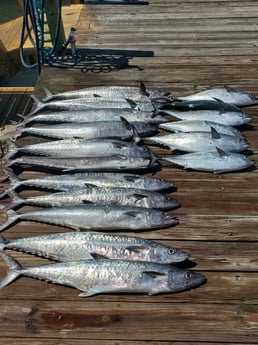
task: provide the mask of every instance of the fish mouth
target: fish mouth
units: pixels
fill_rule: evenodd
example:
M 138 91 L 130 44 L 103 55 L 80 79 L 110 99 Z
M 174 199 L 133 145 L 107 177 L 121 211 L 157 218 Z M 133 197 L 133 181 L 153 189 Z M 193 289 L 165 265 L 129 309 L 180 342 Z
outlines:
M 246 123 L 250 122 L 252 118 L 247 116 L 246 115 L 243 119 L 244 123 Z
M 167 200 L 163 206 L 163 209 L 166 210 L 179 208 L 182 205 L 176 200 Z
M 193 274 L 191 285 L 190 283 L 189 288 L 194 287 L 200 286 L 200 285 L 204 284 L 207 280 L 207 278 L 202 274 L 197 272 L 193 272 L 192 270 L 192 276 Z
M 184 251 L 180 251 L 182 250 L 175 252 L 175 257 L 170 262 L 170 264 L 176 263 L 180 263 L 189 259 L 190 255 L 190 254 Z
M 182 250 L 178 256 L 178 260 L 179 260 L 181 261 L 177 261 L 180 262 L 185 261 L 189 259 L 190 255 L 190 254 L 184 251 L 183 252 Z
M 164 213 L 162 219 L 164 225 L 175 225 L 179 224 L 179 221 L 177 217 L 167 213 Z

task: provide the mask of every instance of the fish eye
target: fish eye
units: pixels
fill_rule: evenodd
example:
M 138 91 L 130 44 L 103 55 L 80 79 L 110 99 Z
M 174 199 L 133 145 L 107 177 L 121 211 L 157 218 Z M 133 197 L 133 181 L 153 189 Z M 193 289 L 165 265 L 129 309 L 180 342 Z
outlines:
M 165 201 L 170 201 L 170 199 L 167 195 L 167 197 L 165 197 Z
M 171 255 L 173 255 L 175 253 L 175 249 L 173 248 L 169 248 L 168 250 L 168 254 Z
M 192 273 L 190 271 L 186 271 L 184 276 L 185 276 L 186 279 L 190 279 L 192 277 Z

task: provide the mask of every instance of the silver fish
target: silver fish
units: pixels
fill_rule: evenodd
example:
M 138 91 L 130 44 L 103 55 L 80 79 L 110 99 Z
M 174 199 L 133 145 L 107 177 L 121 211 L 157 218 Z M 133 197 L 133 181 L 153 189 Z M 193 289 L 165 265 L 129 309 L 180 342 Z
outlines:
M 250 146 L 245 139 L 228 135 L 218 133 L 214 128 L 211 128 L 211 133 L 203 132 L 191 132 L 183 133 L 185 132 L 176 133 L 148 138 L 151 141 L 168 147 L 172 150 L 178 149 L 178 150 L 190 152 L 211 151 L 216 149 L 216 147 L 226 151 L 238 152 L 246 149 Z
M 90 87 L 76 90 L 68 91 L 63 92 L 55 94 L 51 93 L 44 85 L 42 87 L 46 95 L 46 97 L 42 99 L 43 102 L 47 102 L 51 100 L 55 100 L 72 99 L 78 98 L 93 97 L 97 95 L 106 98 L 108 97 L 116 99 L 119 98 L 127 98 L 131 99 L 135 101 L 145 101 L 151 99 L 168 99 L 168 93 L 157 89 L 146 89 L 145 84 L 141 82 L 140 87 L 126 86 L 113 86 L 115 85 L 107 86 L 102 86 Z
M 220 113 L 227 112 L 241 112 L 240 108 L 233 104 L 227 103 L 215 98 L 212 99 L 214 100 L 196 100 L 176 101 L 164 104 L 161 109 L 171 109 L 184 111 L 195 110 L 195 111 L 200 110 L 216 110 L 220 112 Z
M 107 98 L 99 97 L 83 98 L 60 100 L 56 100 L 50 101 L 45 103 L 40 101 L 36 96 L 32 95 L 33 100 L 35 105 L 33 110 L 30 112 L 29 116 L 37 113 L 44 110 L 83 110 L 91 108 L 92 109 L 106 108 L 129 109 L 137 109 L 143 111 L 148 111 L 152 112 L 155 111 L 155 107 L 153 103 L 149 100 L 144 102 L 136 102 L 125 99 L 113 100 L 113 97 Z
M 76 171 L 80 172 L 87 171 L 105 171 L 110 172 L 119 171 L 123 171 L 144 170 L 159 167 L 159 164 L 156 157 L 151 153 L 151 157 L 139 157 L 115 156 L 92 157 L 86 158 L 55 158 L 32 156 L 24 156 L 17 158 L 13 160 L 6 160 L 3 166 L 4 170 L 13 165 L 29 165 L 31 170 L 37 167 L 44 167 L 50 169 L 66 171 Z
M 157 210 L 137 207 L 116 205 L 115 206 L 95 205 L 75 205 L 77 206 L 54 207 L 27 212 L 19 214 L 12 210 L 7 210 L 6 213 L 7 219 L 0 227 L 0 231 L 4 230 L 15 222 L 23 220 L 41 222 L 71 228 L 75 230 L 104 230 L 102 231 L 131 230 L 138 231 L 142 230 L 162 228 L 178 224 L 178 220 L 171 214 Z
M 4 207 L 4 210 L 12 209 L 25 204 L 29 205 L 49 207 L 53 206 L 57 207 L 62 206 L 84 204 L 115 205 L 126 205 L 130 206 L 152 208 L 166 210 L 178 208 L 180 205 L 176 199 L 170 198 L 161 193 L 150 191 L 146 191 L 139 189 L 112 187 L 96 187 L 90 185 L 84 188 L 67 192 L 60 192 L 23 198 L 13 191 L 8 193 L 12 200 L 8 205 Z
M 214 97 L 215 98 L 227 103 L 231 103 L 241 107 L 253 105 L 257 105 L 258 101 L 257 97 L 253 94 L 236 89 L 231 87 L 226 86 L 223 88 L 214 88 L 202 91 L 188 96 L 178 97 L 177 98 L 177 99 L 185 101 L 202 100 L 214 100 Z
M 255 165 L 255 162 L 243 154 L 228 152 L 222 150 L 218 149 L 211 152 L 201 152 L 191 153 L 180 155 L 162 157 L 166 160 L 170 162 L 186 168 L 202 171 L 206 171 L 216 173 L 222 173 L 241 170 L 246 169 L 250 167 Z
M 121 173 L 95 172 L 90 172 L 71 174 L 53 175 L 41 177 L 37 177 L 32 179 L 19 179 L 12 171 L 8 171 L 10 183 L 4 191 L 0 194 L 0 198 L 5 197 L 9 191 L 15 190 L 18 188 L 23 188 L 30 187 L 38 189 L 38 188 L 47 190 L 66 191 L 70 191 L 82 188 L 88 185 L 93 185 L 101 187 L 110 187 L 114 186 L 124 188 L 135 188 L 153 191 L 162 191 L 170 189 L 175 189 L 173 182 L 166 180 L 142 175 Z
M 0 288 L 5 287 L 21 275 L 48 281 L 59 284 L 73 287 L 81 291 L 79 297 L 86 297 L 103 293 L 146 293 L 150 295 L 161 293 L 177 292 L 192 288 L 205 282 L 206 278 L 201 274 L 194 271 L 187 270 L 172 266 L 155 263 L 139 261 L 117 260 L 110 260 L 104 259 L 90 260 L 72 261 L 32 267 L 21 267 L 15 260 L 5 253 L 0 253 L 9 268 L 8 274 L 0 283 Z
M 232 126 L 239 126 L 247 123 L 251 121 L 251 117 L 240 111 L 232 112 L 234 111 L 226 112 L 221 112 L 218 110 L 189 110 L 185 111 L 175 110 L 169 110 L 167 109 L 162 111 L 167 115 L 170 115 L 176 118 L 183 120 L 190 120 L 207 121 L 211 121 L 220 124 Z
M 116 234 L 100 232 L 94 232 L 89 231 L 85 232 L 71 232 L 59 233 L 42 236 L 37 236 L 7 240 L 0 236 L 0 251 L 8 249 L 20 251 L 44 257 L 58 261 L 70 261 L 92 259 L 99 257 L 110 259 L 115 259 L 153 262 L 166 264 L 170 264 L 183 261 L 189 258 L 189 254 L 176 248 L 152 241 L 137 237 L 128 236 L 124 234 Z
M 78 123 L 69 123 L 46 125 L 27 127 L 17 127 L 15 134 L 23 135 L 24 134 L 52 138 L 66 139 L 69 138 L 79 138 L 90 139 L 105 138 L 122 139 L 120 140 L 130 139 L 134 136 L 135 130 L 139 136 L 154 135 L 157 131 L 156 126 L 143 122 L 142 123 L 136 122 L 132 124 L 122 118 L 115 121 L 106 121 Z
M 219 133 L 234 136 L 240 137 L 244 137 L 241 133 L 240 131 L 233 127 L 232 126 L 224 125 L 210 121 L 188 120 L 180 120 L 182 121 L 177 121 L 169 122 L 162 124 L 159 125 L 159 128 L 164 129 L 168 131 L 179 132 L 211 132 L 211 127 L 212 127 Z
M 20 146 L 18 148 L 15 143 L 8 139 L 4 139 L 3 147 L 5 143 L 7 147 L 5 155 L 5 159 L 9 159 L 17 154 L 25 154 L 54 157 L 57 158 L 92 157 L 115 156 L 142 157 L 146 157 L 150 158 L 151 155 L 149 149 L 145 146 L 136 144 L 136 143 L 112 139 L 107 139 L 70 139 L 58 140 L 34 144 Z
M 146 122 L 156 124 L 162 123 L 167 121 L 166 116 L 159 115 L 154 112 L 144 112 L 139 110 L 129 109 L 123 109 L 102 108 L 98 109 L 86 109 L 82 111 L 78 110 L 65 111 L 59 112 L 61 111 L 44 114 L 44 113 L 31 116 L 26 115 L 26 116 L 19 115 L 23 120 L 18 126 L 25 126 L 32 123 L 51 123 L 55 122 L 62 123 L 68 122 L 69 123 L 91 122 L 104 121 L 117 121 L 121 117 L 125 119 L 130 123 L 137 122 Z

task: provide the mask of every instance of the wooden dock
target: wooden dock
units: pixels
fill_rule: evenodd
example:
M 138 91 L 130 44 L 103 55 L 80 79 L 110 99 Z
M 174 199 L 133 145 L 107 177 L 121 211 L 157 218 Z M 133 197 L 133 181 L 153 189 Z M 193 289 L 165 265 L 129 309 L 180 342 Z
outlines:
M 137 295 L 101 295 L 83 299 L 79 297 L 77 290 L 27 278 L 19 279 L 0 291 L 0 344 L 97 345 L 172 345 L 258 344 L 258 176 L 255 170 L 217 175 L 166 167 L 155 175 L 175 182 L 178 191 L 170 195 L 180 200 L 181 207 L 173 212 L 179 219 L 180 224 L 168 229 L 139 233 L 135 235 L 175 246 L 189 252 L 197 270 L 204 273 L 208 281 L 198 288 L 180 293 L 153 296 Z M 128 67 L 139 66 L 108 72 L 94 73 L 94 69 L 83 74 L 79 69 L 44 68 L 35 91 L 36 95 L 42 96 L 41 82 L 53 92 L 69 90 L 98 85 L 138 85 L 141 80 L 149 87 L 165 89 L 176 96 L 190 94 L 207 88 L 227 85 L 258 94 L 258 3 L 253 0 L 173 0 L 151 0 L 149 5 L 75 5 L 78 17 L 75 22 L 64 23 L 66 27 L 76 26 L 76 47 L 92 49 L 127 50 L 129 55 L 141 51 L 143 56 L 138 55 L 128 60 Z M 8 239 L 57 232 L 62 228 L 29 222 L 20 222 L 2 234 Z M 246 126 L 241 129 L 250 144 L 250 155 L 258 162 L 257 107 L 244 109 L 252 118 L 251 126 Z M 23 265 L 35 265 L 46 261 L 32 256 L 11 252 Z M 1 278 L 6 274 L 5 265 L 1 260 L 0 265 Z M 153 56 L 144 56 L 144 52 L 153 52 Z M 27 172 L 23 177 L 36 176 Z

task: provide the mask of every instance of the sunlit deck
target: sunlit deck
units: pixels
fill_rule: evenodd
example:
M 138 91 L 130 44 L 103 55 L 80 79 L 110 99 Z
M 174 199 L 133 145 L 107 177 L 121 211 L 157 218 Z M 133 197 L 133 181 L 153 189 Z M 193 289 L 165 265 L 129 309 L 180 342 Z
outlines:
M 101 295 L 84 299 L 79 297 L 76 290 L 23 277 L 0 291 L 0 344 L 29 344 L 119 345 L 250 344 L 258 343 L 258 258 L 258 181 L 257 170 L 216 175 L 211 173 L 188 171 L 173 167 L 164 167 L 156 176 L 174 181 L 178 190 L 171 195 L 179 200 L 181 207 L 173 212 L 179 219 L 180 225 L 166 229 L 140 233 L 135 235 L 173 245 L 189 252 L 197 270 L 206 274 L 207 281 L 204 285 L 187 292 L 154 296 L 135 295 Z M 127 68 L 104 73 L 94 69 L 83 74 L 79 69 L 68 69 L 44 67 L 35 90 L 36 95 L 43 96 L 40 84 L 47 86 L 53 93 L 98 85 L 138 85 L 141 80 L 149 87 L 165 89 L 176 96 L 190 94 L 198 90 L 227 85 L 258 94 L 258 6 L 257 1 L 223 1 L 201 0 L 187 1 L 153 0 L 147 5 L 75 5 L 66 9 L 64 24 L 67 29 L 73 25 L 76 29 L 76 44 L 78 48 L 121 50 L 127 50 L 130 57 Z M 8 239 L 57 232 L 61 228 L 29 222 L 20 222 L 2 234 Z M 246 126 L 241 129 L 250 144 L 250 154 L 258 163 L 257 107 L 244 109 L 252 118 L 251 126 Z M 13 256 L 24 265 L 36 265 L 44 260 L 28 255 L 12 252 Z M 0 261 L 1 277 L 5 275 L 5 264 Z M 28 172 L 22 176 L 30 177 L 34 174 Z M 166 150 L 156 149 L 157 155 Z

